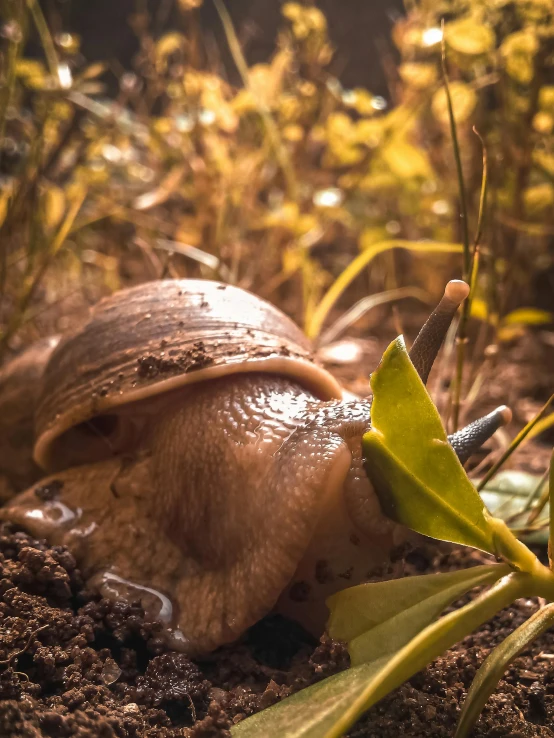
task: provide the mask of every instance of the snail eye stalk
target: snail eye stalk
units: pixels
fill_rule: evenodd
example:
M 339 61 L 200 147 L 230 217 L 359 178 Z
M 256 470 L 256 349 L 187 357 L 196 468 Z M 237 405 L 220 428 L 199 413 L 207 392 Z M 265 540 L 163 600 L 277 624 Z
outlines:
M 470 289 L 466 282 L 459 280 L 451 280 L 446 286 L 444 294 L 438 305 L 421 329 L 416 338 L 409 353 L 410 358 L 423 382 L 426 383 L 430 372 L 447 332 L 459 306 L 468 295 Z
M 506 405 L 500 406 L 490 413 L 474 421 L 447 438 L 455 451 L 460 461 L 464 463 L 501 427 L 510 423 L 512 418 L 512 411 Z

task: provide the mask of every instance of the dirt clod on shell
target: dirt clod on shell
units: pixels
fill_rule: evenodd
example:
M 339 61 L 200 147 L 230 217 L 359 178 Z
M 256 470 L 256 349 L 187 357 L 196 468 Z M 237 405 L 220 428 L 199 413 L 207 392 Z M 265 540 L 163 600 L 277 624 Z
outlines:
M 0 527 L 0 736 L 28 738 L 175 738 L 226 738 L 233 724 L 306 686 L 348 666 L 346 648 L 323 636 L 319 645 L 293 623 L 276 616 L 266 618 L 248 632 L 239 644 L 223 648 L 202 662 L 193 663 L 183 655 L 167 650 L 159 636 L 159 625 L 147 621 L 139 604 L 131 605 L 100 600 L 86 590 L 72 554 L 63 547 L 52 547 L 6 525 Z M 412 738 L 451 738 L 463 698 L 486 653 L 537 609 L 535 601 L 519 601 L 377 705 L 349 734 L 358 738 L 396 738 L 400 735 Z M 473 736 L 481 738 L 554 737 L 554 634 L 546 634 L 513 664 L 490 701 Z M 455 550 L 432 555 L 419 549 L 399 558 L 385 575 L 398 576 L 483 563 L 479 555 Z
M 181 353 L 177 356 L 166 356 L 164 351 L 161 356 L 149 355 L 138 358 L 138 377 L 152 379 L 160 374 L 183 373 L 204 368 L 213 364 L 214 360 L 208 355 L 203 341 L 197 341 L 190 350 Z

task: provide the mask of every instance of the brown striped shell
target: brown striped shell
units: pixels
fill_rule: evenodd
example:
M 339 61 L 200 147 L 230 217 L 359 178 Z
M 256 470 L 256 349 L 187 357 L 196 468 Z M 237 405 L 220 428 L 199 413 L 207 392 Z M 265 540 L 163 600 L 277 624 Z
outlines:
M 87 322 L 77 331 L 62 340 L 52 355 L 44 375 L 41 396 L 36 416 L 36 441 L 34 456 L 38 464 L 47 469 L 52 468 L 52 446 L 59 437 L 71 428 L 122 405 L 152 397 L 185 385 L 233 373 L 246 372 L 268 372 L 293 378 L 323 401 L 341 397 L 341 390 L 335 379 L 314 361 L 311 345 L 298 326 L 273 305 L 242 289 L 208 280 L 166 280 L 147 283 L 119 292 L 97 304 Z

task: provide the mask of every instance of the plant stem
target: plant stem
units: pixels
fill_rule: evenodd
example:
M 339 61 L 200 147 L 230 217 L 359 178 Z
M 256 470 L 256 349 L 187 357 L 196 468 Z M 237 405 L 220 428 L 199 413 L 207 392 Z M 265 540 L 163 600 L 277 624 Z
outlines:
M 469 236 L 467 202 L 459 145 L 450 89 L 446 63 L 446 48 L 444 36 L 444 21 L 442 21 L 441 59 L 443 78 L 447 102 L 452 142 L 457 173 L 461 213 L 460 214 L 462 229 L 462 242 L 464 247 L 463 256 L 463 279 L 469 282 L 471 266 L 471 257 L 469 243 Z
M 16 66 L 19 55 L 24 43 L 24 33 L 21 27 L 23 20 L 20 7 L 18 8 L 20 14 L 16 16 L 15 11 L 12 17 L 4 19 L 5 25 L 12 24 L 14 25 L 12 37 L 8 37 L 8 50 L 6 56 L 5 67 L 0 95 L 0 141 L 4 138 L 7 111 L 12 100 L 16 81 Z
M 529 577 L 525 592 L 526 596 L 542 596 L 550 602 L 554 602 L 554 572 L 542 564 L 532 551 L 514 535 L 507 526 L 505 522 L 497 518 L 491 518 L 488 522 L 494 529 L 494 541 L 497 555 L 523 574 Z
M 81 187 L 72 201 L 59 229 L 52 239 L 42 263 L 29 283 L 24 285 L 24 289 L 13 315 L 4 332 L 0 334 L 0 360 L 11 338 L 19 329 L 25 320 L 27 310 L 38 287 L 52 260 L 57 254 L 64 242 L 85 199 L 87 192 L 86 187 Z
M 527 512 L 532 508 L 534 503 L 536 499 L 542 497 L 541 492 L 543 486 L 548 478 L 548 469 L 543 475 L 531 494 L 530 494 L 525 506 L 522 512 Z M 528 519 L 528 523 L 532 523 L 538 515 L 532 517 L 536 508 L 533 509 Z
M 530 576 L 530 589 L 525 592 L 526 596 L 533 596 L 542 597 L 549 602 L 554 602 L 554 572 L 549 568 L 537 561 L 537 566 Z
M 517 570 L 529 573 L 534 572 L 538 564 L 542 566 L 537 558 L 530 549 L 513 534 L 504 521 L 498 518 L 490 517 L 487 521 L 494 531 L 494 542 L 495 552 L 497 556 L 503 559 Z
M 533 525 L 539 517 L 549 499 L 549 490 L 547 484 L 544 491 L 541 491 L 548 479 L 549 471 L 547 470 L 541 479 L 530 497 L 528 502 L 524 511 L 531 509 L 527 521 L 527 525 Z M 538 495 L 538 503 L 533 507 L 533 504 Z
M 32 17 L 43 47 L 48 64 L 50 72 L 55 79 L 59 82 L 59 64 L 53 40 L 41 8 L 37 0 L 27 0 L 27 4 L 31 13 Z
M 474 127 L 474 131 L 481 141 L 483 156 L 483 169 L 480 200 L 477 229 L 475 237 L 473 255 L 472 253 L 469 278 L 470 292 L 467 298 L 463 303 L 456 342 L 457 349 L 456 372 L 452 390 L 452 431 L 458 430 L 464 365 L 465 361 L 465 349 L 468 342 L 467 328 L 471 310 L 471 303 L 476 288 L 480 256 L 480 241 L 483 229 L 488 185 L 488 173 L 487 152 L 482 138 Z M 463 190 L 463 177 L 460 181 L 460 186 Z M 451 124 L 455 126 L 455 121 Z
M 267 106 L 250 83 L 249 71 L 238 39 L 229 14 L 221 0 L 214 0 L 218 13 L 220 17 L 233 59 L 242 79 L 245 88 L 249 90 L 254 100 L 265 127 L 268 138 L 277 160 L 281 168 L 286 184 L 288 197 L 293 201 L 297 201 L 298 188 L 295 172 L 289 157 L 288 152 L 281 139 L 278 128 Z

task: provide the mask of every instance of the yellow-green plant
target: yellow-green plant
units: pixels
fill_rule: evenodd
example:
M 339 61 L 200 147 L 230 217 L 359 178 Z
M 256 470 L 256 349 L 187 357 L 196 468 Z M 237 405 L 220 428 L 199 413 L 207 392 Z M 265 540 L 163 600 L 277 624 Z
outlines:
M 180 2 L 184 26 L 157 37 L 144 9 L 131 19 L 141 49 L 133 71 L 120 71 L 118 95 L 112 100 L 105 98 L 106 66 L 83 63 L 77 38 L 67 33 L 50 34 L 37 2 L 15 3 L 2 0 L 0 12 L 4 30 L 1 41 L 0 138 L 3 142 L 0 218 L 2 231 L 0 345 L 6 347 L 25 326 L 21 340 L 28 340 L 48 322 L 36 316 L 44 306 L 58 305 L 85 283 L 87 299 L 144 276 L 219 276 L 286 304 L 316 338 L 331 300 L 321 298 L 352 259 L 368 250 L 379 257 L 368 259 L 351 293 L 405 287 L 401 266 L 410 265 L 410 281 L 436 293 L 457 256 L 447 257 L 460 240 L 457 179 L 454 174 L 447 105 L 440 72 L 441 18 L 447 15 L 444 31 L 453 104 L 468 195 L 468 219 L 477 212 L 481 148 L 470 127 L 477 125 L 489 153 L 489 217 L 483 229 L 480 278 L 476 288 L 477 313 L 492 321 L 506 312 L 497 299 L 499 283 L 505 295 L 514 295 L 512 281 L 538 261 L 546 269 L 550 258 L 546 244 L 552 225 L 552 89 L 544 82 L 552 66 L 551 38 L 552 20 L 549 3 L 456 0 L 408 5 L 406 18 L 397 22 L 392 36 L 401 54 L 397 78 L 391 80 L 392 106 L 363 88 L 345 89 L 329 70 L 333 52 L 324 15 L 315 7 L 285 2 L 275 56 L 267 63 L 248 68 L 228 22 L 226 31 L 245 85 L 233 88 L 208 61 L 193 17 L 200 2 Z M 37 33 L 44 47 L 44 60 L 23 56 L 29 32 Z M 517 259 L 525 260 L 526 270 L 505 269 Z
M 490 515 L 449 444 L 436 409 L 409 358 L 402 337 L 390 344 L 371 380 L 373 393 L 372 428 L 362 439 L 366 469 L 387 515 L 397 522 L 427 536 L 472 547 L 493 554 L 499 562 L 450 573 L 417 576 L 406 579 L 364 584 L 343 591 L 329 598 L 330 617 L 327 628 L 332 637 L 348 642 L 352 666 L 346 671 L 318 683 L 233 727 L 232 734 L 238 738 L 261 735 L 294 738 L 338 738 L 369 708 L 488 619 L 520 597 L 540 597 L 554 604 L 554 576 L 552 559 L 548 568 L 509 531 L 504 521 Z M 507 666 L 529 643 L 554 624 L 554 605 L 546 604 L 496 648 L 483 663 L 468 694 L 455 736 L 465 737 Z M 469 603 L 440 617 L 442 611 L 476 586 L 490 586 Z M 550 474 L 550 498 L 554 493 L 554 462 Z M 551 511 L 551 542 L 554 516 Z

